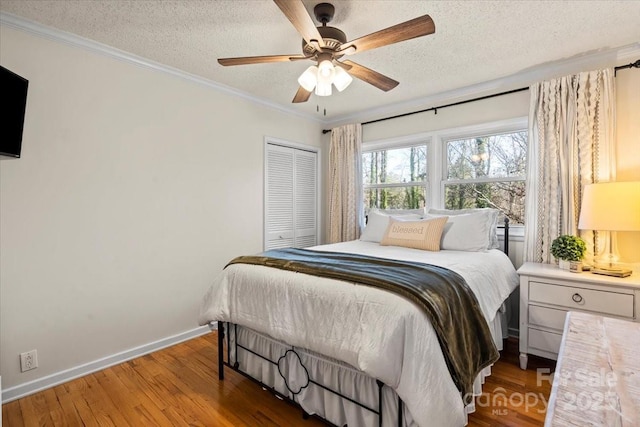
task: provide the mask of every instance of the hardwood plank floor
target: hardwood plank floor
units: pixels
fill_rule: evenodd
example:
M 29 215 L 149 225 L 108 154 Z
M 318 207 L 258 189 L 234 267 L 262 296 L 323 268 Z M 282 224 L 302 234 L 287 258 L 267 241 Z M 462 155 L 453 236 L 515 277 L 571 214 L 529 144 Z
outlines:
M 3 427 L 62 426 L 216 426 L 224 427 L 259 426 L 269 427 L 288 426 L 318 427 L 326 425 L 317 419 L 302 420 L 300 409 L 275 397 L 238 373 L 225 369 L 225 381 L 218 381 L 217 358 L 217 338 L 215 332 L 118 365 L 6 404 L 2 406 Z M 556 362 L 530 357 L 528 371 L 519 370 L 517 341 L 508 339 L 499 361 L 494 365 L 492 375 L 486 379 L 482 395 L 476 399 L 477 411 L 469 416 L 469 427 L 527 427 L 542 426 L 551 385 L 548 381 L 539 381 L 536 368 L 546 369 L 541 377 L 548 377 L 549 370 L 553 371 Z

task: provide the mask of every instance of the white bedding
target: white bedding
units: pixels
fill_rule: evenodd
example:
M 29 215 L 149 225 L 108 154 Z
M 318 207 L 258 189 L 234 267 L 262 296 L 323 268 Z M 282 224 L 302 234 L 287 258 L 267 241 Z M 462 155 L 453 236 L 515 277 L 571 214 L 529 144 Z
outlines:
M 400 296 L 375 288 L 255 265 L 235 264 L 228 267 L 217 277 L 204 298 L 198 322 L 203 325 L 215 320 L 230 321 L 266 334 L 295 346 L 305 348 L 345 362 L 392 387 L 403 400 L 419 426 L 463 426 L 467 422 L 461 395 L 452 381 L 430 321 L 416 305 Z M 372 242 L 352 241 L 310 248 L 316 250 L 356 253 L 439 265 L 458 272 L 466 281 L 477 297 L 487 322 L 492 322 L 500 306 L 518 284 L 518 276 L 508 257 L 500 251 L 476 252 L 443 251 L 433 252 L 382 245 Z

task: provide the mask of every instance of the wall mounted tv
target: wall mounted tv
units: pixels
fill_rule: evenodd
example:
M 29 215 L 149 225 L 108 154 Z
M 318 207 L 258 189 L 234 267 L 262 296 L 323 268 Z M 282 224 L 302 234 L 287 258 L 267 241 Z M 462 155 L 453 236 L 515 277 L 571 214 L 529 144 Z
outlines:
M 0 156 L 6 156 L 19 158 L 21 153 L 22 139 L 27 97 L 28 80 L 1 66 L 0 67 Z

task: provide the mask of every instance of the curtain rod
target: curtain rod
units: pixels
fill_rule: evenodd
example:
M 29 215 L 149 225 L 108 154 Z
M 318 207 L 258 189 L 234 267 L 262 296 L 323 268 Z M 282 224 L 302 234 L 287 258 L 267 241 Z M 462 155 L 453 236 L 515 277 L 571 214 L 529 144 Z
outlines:
M 530 89 L 527 87 L 523 87 L 525 88 L 521 88 L 503 92 L 484 96 L 439 106 L 406 113 L 392 116 L 369 121 L 361 124 L 362 125 L 372 124 L 378 122 L 389 120 L 416 114 L 430 111 L 434 111 L 437 115 L 437 110 L 445 108 L 459 105 L 477 101 L 491 98 L 510 94 Z M 324 134 L 331 132 L 331 130 L 324 129 L 322 132 Z
M 614 67 L 614 76 L 616 75 L 618 70 L 630 68 L 640 68 L 640 59 L 639 59 L 634 62 L 626 65 Z
M 363 127 L 365 125 L 402 117 L 425 112 L 434 111 L 436 115 L 438 109 L 440 109 L 464 104 L 491 98 L 510 94 L 527 90 L 530 89 L 527 87 L 517 89 L 480 97 L 457 102 L 440 106 L 406 113 L 392 116 L 369 121 L 362 123 Z M 640 68 L 640 59 L 632 63 L 614 68 L 614 77 L 618 70 L 630 68 Z M 331 132 L 331 130 L 324 129 L 321 133 L 325 134 Z

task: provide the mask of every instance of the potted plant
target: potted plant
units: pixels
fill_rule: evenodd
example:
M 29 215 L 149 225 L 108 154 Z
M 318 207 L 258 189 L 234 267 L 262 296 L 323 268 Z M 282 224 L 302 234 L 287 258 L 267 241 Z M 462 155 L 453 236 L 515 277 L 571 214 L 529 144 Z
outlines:
M 583 239 L 577 236 L 569 235 L 562 235 L 553 240 L 551 247 L 551 253 L 555 258 L 559 260 L 559 264 L 560 268 L 576 272 L 580 272 L 582 268 L 581 262 L 586 251 L 586 245 Z

